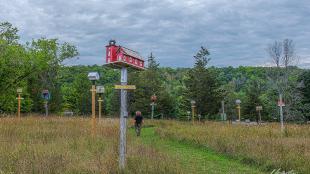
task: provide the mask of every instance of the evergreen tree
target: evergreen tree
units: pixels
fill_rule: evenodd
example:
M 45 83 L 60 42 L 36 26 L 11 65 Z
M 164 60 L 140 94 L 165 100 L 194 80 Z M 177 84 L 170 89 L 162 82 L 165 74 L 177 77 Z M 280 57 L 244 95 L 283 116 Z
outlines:
M 299 81 L 298 89 L 302 96 L 301 103 L 300 103 L 298 108 L 299 110 L 303 115 L 305 119 L 305 121 L 309 121 L 310 119 L 310 71 L 308 70 L 307 70 L 300 76 Z
M 172 116 L 174 113 L 174 107 L 171 101 L 172 100 L 170 95 L 163 86 L 163 82 L 162 77 L 159 71 L 159 65 L 156 61 L 152 53 L 148 58 L 148 67 L 145 71 L 139 72 L 134 72 L 130 73 L 129 80 L 130 84 L 136 85 L 137 89 L 133 92 L 129 94 L 130 98 L 130 110 L 132 114 L 137 110 L 140 110 L 145 116 L 150 117 L 151 113 L 151 108 L 150 104 L 151 102 L 150 97 L 155 94 L 158 100 L 157 100 L 155 108 L 155 116 L 159 114 L 163 114 L 166 116 Z
M 216 77 L 216 72 L 211 69 L 206 67 L 210 60 L 209 56 L 209 52 L 205 47 L 201 47 L 200 51 L 194 56 L 196 62 L 195 63 L 194 68 L 189 71 L 185 83 L 187 89 L 185 93 L 187 99 L 188 107 L 190 104 L 190 100 L 195 100 L 196 102 L 197 114 L 201 114 L 202 116 L 213 115 L 217 113 L 219 109 L 219 105 L 221 97 L 220 85 Z
M 258 121 L 258 115 L 256 110 L 256 106 L 261 106 L 262 104 L 260 97 L 261 94 L 263 90 L 262 82 L 258 79 L 251 79 L 248 84 L 246 90 L 246 99 L 243 105 L 244 108 L 243 111 L 248 114 L 246 115 L 245 116 L 246 119 L 250 119 Z

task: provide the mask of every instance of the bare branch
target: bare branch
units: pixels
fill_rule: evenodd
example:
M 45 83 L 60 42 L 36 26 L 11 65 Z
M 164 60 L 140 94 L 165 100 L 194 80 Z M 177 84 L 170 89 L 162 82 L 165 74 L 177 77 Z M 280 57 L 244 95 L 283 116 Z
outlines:
M 270 45 L 268 49 L 269 54 L 273 61 L 276 65 L 278 67 L 280 67 L 280 63 L 282 52 L 282 43 L 280 42 L 275 41 L 274 44 Z

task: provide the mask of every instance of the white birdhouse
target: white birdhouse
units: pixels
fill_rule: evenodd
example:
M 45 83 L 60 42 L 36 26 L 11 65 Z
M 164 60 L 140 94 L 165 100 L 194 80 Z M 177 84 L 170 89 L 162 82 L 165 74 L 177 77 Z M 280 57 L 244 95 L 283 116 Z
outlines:
M 88 75 L 88 79 L 92 81 L 100 80 L 99 79 L 99 73 L 97 72 L 89 72 Z
M 21 88 L 17 88 L 17 93 L 20 94 L 21 94 L 23 89 Z
M 105 91 L 104 86 L 96 86 L 96 93 L 102 94 L 103 92 L 104 94 L 104 89 Z

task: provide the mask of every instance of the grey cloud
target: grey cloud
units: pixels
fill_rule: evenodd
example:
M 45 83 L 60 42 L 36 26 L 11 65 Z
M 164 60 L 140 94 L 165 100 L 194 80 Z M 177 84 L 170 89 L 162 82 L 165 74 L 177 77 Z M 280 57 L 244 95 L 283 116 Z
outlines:
M 310 44 L 307 39 L 310 35 L 310 24 L 307 18 L 309 16 L 310 2 L 306 0 L 295 1 L 291 0 L 256 0 L 252 1 L 246 0 L 193 0 L 189 1 L 171 0 L 146 0 L 142 1 L 132 0 L 113 1 L 93 0 L 86 1 L 78 0 L 69 1 L 57 0 L 14 0 L 10 1 L 0 0 L 0 21 L 9 21 L 20 29 L 21 39 L 25 41 L 44 36 L 50 38 L 58 38 L 62 41 L 72 42 L 77 46 L 80 52 L 80 59 L 74 63 L 85 64 L 102 64 L 105 53 L 105 46 L 110 38 L 116 39 L 118 43 L 138 51 L 146 58 L 152 50 L 162 66 L 189 67 L 193 65 L 192 57 L 202 45 L 210 49 L 212 58 L 211 65 L 219 66 L 260 65 L 269 60 L 265 50 L 270 42 L 290 38 L 295 41 L 297 52 L 301 57 L 301 67 L 309 67 L 310 56 L 301 56 L 310 54 Z

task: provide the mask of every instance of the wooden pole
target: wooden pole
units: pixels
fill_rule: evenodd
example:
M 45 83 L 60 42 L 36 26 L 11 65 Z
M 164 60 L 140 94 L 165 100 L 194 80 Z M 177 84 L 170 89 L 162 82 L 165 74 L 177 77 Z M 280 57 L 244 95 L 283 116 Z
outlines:
M 95 108 L 96 107 L 95 100 L 96 88 L 94 84 L 92 86 L 92 91 L 91 89 L 92 95 L 92 135 L 95 136 L 96 132 L 96 119 L 95 115 L 96 117 Z
M 47 118 L 48 114 L 48 101 L 46 99 L 45 104 L 45 115 Z
M 195 106 L 192 106 L 192 123 L 194 124 L 195 110 Z
M 224 103 L 225 105 L 224 100 L 221 101 L 222 109 L 222 121 L 225 121 L 225 108 Z
M 18 94 L 18 118 L 20 121 L 20 117 L 21 103 L 21 96 L 22 95 Z
M 126 137 L 127 119 L 128 115 L 127 108 L 127 90 L 125 89 L 121 89 L 121 97 L 120 116 L 120 131 L 119 158 L 119 166 L 122 171 L 125 169 L 126 159 Z M 127 69 L 126 67 L 122 67 L 121 72 L 121 85 L 127 85 Z
M 279 99 L 280 103 L 279 101 L 280 105 L 279 108 L 280 106 L 280 116 L 281 128 L 281 132 L 284 132 L 284 122 L 283 111 L 283 107 L 282 94 L 279 94 Z
M 239 121 L 241 121 L 241 113 L 240 109 L 241 109 L 240 105 L 237 106 L 238 112 Z
M 151 120 L 153 120 L 154 116 L 154 107 L 155 103 L 153 101 L 151 104 Z
M 101 119 L 102 107 L 102 103 L 103 101 L 100 96 L 98 101 L 99 103 L 99 123 Z
M 259 111 L 259 125 L 261 122 L 261 111 L 259 109 L 258 113 Z

